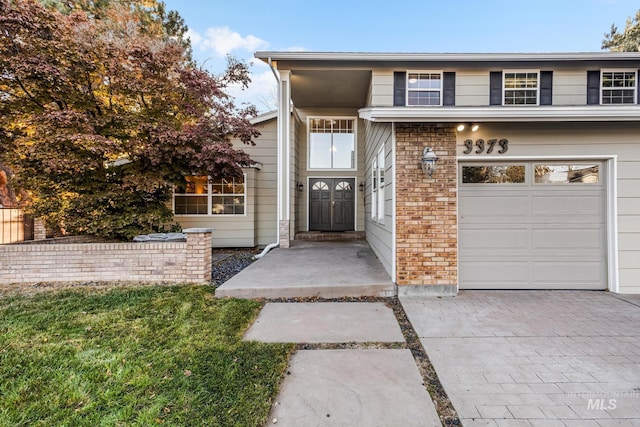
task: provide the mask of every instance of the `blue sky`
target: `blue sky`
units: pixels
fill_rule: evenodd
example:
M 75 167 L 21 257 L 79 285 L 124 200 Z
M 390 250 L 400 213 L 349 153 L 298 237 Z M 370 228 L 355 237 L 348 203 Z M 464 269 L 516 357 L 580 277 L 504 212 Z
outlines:
M 640 9 L 639 0 L 417 0 L 407 2 L 372 0 L 312 1 L 270 0 L 164 0 L 168 9 L 179 11 L 189 28 L 196 59 L 214 73 L 219 73 L 224 69 L 226 54 L 252 63 L 253 85 L 246 91 L 231 90 L 238 102 L 251 102 L 264 112 L 274 97 L 274 77 L 265 65 L 253 59 L 253 51 L 260 50 L 352 51 L 369 52 L 568 52 L 599 51 L 604 34 L 614 23 L 623 30 L 626 19 Z

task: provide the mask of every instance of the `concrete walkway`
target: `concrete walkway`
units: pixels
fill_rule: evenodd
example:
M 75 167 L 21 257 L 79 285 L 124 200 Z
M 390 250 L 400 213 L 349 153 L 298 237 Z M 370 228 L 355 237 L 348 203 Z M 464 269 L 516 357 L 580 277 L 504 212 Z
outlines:
M 317 242 L 293 241 L 290 249 L 274 249 L 261 259 L 256 261 L 216 289 L 216 297 L 255 298 L 274 298 L 317 297 L 326 298 L 372 296 L 393 296 L 395 292 L 394 285 L 367 242 L 363 240 L 340 242 Z
M 622 297 L 603 292 L 523 291 L 477 292 L 462 292 L 455 298 L 401 299 L 402 304 L 464 426 L 640 426 L 640 295 Z
M 371 343 L 383 344 L 405 342 L 392 310 L 382 303 L 319 303 L 267 303 L 257 319 L 245 335 L 245 339 L 272 342 L 321 343 L 348 343 L 356 348 L 358 343 L 370 343 L 368 349 L 321 349 L 297 351 L 291 358 L 288 372 L 272 410 L 268 425 L 304 427 L 309 426 L 364 426 L 368 427 L 409 426 L 442 426 L 410 351 L 406 349 L 369 348 Z

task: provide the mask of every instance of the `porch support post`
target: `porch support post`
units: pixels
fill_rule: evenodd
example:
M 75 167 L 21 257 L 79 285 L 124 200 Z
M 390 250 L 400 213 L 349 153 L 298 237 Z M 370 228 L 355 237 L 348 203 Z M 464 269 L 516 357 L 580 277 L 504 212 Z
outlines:
M 280 82 L 279 80 L 278 101 L 278 201 L 279 223 L 279 243 L 281 248 L 289 248 L 291 239 L 290 224 L 291 168 L 290 160 L 291 146 L 291 111 L 290 88 L 290 70 L 279 71 Z

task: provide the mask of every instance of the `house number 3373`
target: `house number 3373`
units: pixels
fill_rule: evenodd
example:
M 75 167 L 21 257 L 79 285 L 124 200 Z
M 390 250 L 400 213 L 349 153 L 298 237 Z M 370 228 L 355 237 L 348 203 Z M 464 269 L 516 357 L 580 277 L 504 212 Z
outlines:
M 474 142 L 473 140 L 469 139 L 464 141 L 465 149 L 463 152 L 465 154 L 469 154 L 473 152 L 479 154 L 486 152 L 486 154 L 490 154 L 494 152 L 495 149 L 498 154 L 503 154 L 507 152 L 509 147 L 509 143 L 507 139 L 490 139 L 485 141 L 484 139 L 478 139 Z

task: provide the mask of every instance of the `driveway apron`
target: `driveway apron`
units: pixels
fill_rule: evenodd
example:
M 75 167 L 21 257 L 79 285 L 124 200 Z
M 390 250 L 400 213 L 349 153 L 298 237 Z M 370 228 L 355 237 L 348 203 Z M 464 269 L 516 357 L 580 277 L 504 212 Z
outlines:
M 450 298 L 401 298 L 401 302 L 464 426 L 640 426 L 640 296 L 620 296 L 604 292 L 549 291 L 469 291 Z

